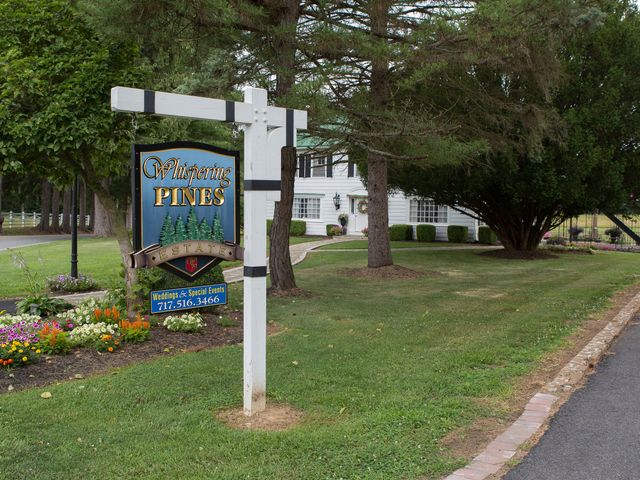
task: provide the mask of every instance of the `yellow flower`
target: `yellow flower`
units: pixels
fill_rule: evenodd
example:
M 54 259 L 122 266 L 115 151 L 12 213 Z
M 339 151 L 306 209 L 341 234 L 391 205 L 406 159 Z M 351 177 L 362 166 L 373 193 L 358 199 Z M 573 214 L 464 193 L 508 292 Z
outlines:
M 28 359 L 28 357 L 24 356 L 22 358 L 23 363 L 24 361 L 25 363 Z
M 21 349 L 17 352 L 22 353 L 23 353 L 23 350 Z
M 37 354 L 40 354 L 41 352 L 40 348 L 39 350 L 38 348 L 36 351 Z
M 25 342 L 24 345 L 26 347 L 30 346 L 29 345 L 29 342 Z

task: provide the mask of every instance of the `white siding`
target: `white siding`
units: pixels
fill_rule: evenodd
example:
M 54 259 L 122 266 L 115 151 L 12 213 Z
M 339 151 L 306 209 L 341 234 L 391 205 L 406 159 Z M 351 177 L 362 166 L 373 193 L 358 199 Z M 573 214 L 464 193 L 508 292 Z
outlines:
M 347 233 L 351 235 L 360 235 L 360 226 L 366 223 L 366 218 L 358 214 L 357 208 L 353 214 L 350 210 L 350 201 L 353 197 L 357 202 L 367 196 L 367 192 L 359 176 L 356 167 L 356 176 L 348 177 L 347 155 L 333 154 L 333 177 L 321 177 L 295 178 L 294 191 L 296 195 L 315 196 L 320 197 L 320 220 L 303 219 L 306 223 L 306 234 L 311 235 L 326 235 L 326 224 L 338 224 L 338 216 L 343 213 L 349 214 L 349 221 L 347 225 Z M 477 240 L 477 227 L 474 219 L 448 207 L 448 220 L 446 224 L 436 224 L 436 240 L 447 241 L 447 225 L 460 225 L 467 226 L 469 230 L 469 240 Z M 389 196 L 389 224 L 407 224 L 418 225 L 410 220 L 410 199 L 401 193 Z M 274 202 L 267 202 L 267 218 L 273 218 Z M 336 210 L 333 199 L 337 192 L 340 196 L 340 208 Z

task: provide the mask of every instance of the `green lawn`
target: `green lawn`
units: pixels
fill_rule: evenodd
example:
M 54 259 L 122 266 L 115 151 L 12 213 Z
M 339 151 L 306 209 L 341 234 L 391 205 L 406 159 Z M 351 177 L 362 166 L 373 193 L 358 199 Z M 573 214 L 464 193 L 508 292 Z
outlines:
M 303 424 L 285 433 L 236 431 L 219 423 L 213 414 L 220 409 L 242 405 L 242 349 L 236 346 L 174 356 L 117 370 L 111 374 L 0 396 L 0 470 L 5 478 L 51 479 L 56 478 L 110 479 L 121 478 L 168 479 L 437 479 L 463 465 L 467 459 L 456 458 L 439 443 L 446 434 L 481 417 L 504 417 L 518 379 L 534 369 L 544 353 L 562 346 L 564 338 L 586 317 L 607 306 L 607 297 L 638 280 L 640 255 L 616 253 L 569 255 L 543 261 L 506 261 L 480 256 L 470 251 L 396 251 L 396 263 L 420 271 L 442 273 L 413 280 L 360 280 L 343 276 L 344 268 L 366 265 L 366 252 L 322 252 L 313 255 L 296 268 L 298 284 L 314 294 L 311 298 L 270 298 L 268 318 L 288 329 L 268 341 L 268 402 L 287 402 L 305 413 Z M 229 296 L 239 303 L 242 285 L 233 285 Z M 44 390 L 52 392 L 51 400 L 39 398 Z
M 391 249 L 420 248 L 458 246 L 473 246 L 473 244 L 466 244 L 443 242 L 429 242 L 431 243 L 412 241 L 391 241 Z M 355 240 L 326 245 L 318 248 L 324 250 L 351 249 L 357 250 L 360 249 L 366 250 L 368 247 L 368 240 L 364 239 L 360 240 Z
M 29 268 L 33 272 L 43 285 L 48 276 L 70 272 L 70 241 L 58 241 L 50 243 L 17 248 L 11 251 L 0 251 L 0 298 L 13 298 L 28 293 L 28 283 L 23 272 L 17 267 L 12 258 L 12 252 L 21 252 Z M 79 272 L 89 275 L 101 286 L 108 286 L 113 279 L 118 279 L 121 263 L 118 245 L 114 239 L 106 239 L 80 238 L 78 242 L 78 260 Z
M 117 244 L 114 239 L 94 238 L 80 238 L 78 246 L 79 272 L 92 276 L 101 287 L 108 287 L 113 280 L 117 280 L 120 271 L 121 259 Z M 43 285 L 48 276 L 70 272 L 70 241 L 58 241 L 45 244 L 17 248 L 12 252 L 21 252 L 30 270 L 34 272 Z M 13 260 L 11 251 L 1 251 L 0 256 L 0 298 L 8 298 L 17 297 L 28 293 L 28 284 L 23 273 L 16 266 Z M 325 237 L 309 236 L 290 238 L 290 244 L 296 244 L 320 240 Z M 241 261 L 223 263 L 223 268 L 229 268 L 242 265 Z

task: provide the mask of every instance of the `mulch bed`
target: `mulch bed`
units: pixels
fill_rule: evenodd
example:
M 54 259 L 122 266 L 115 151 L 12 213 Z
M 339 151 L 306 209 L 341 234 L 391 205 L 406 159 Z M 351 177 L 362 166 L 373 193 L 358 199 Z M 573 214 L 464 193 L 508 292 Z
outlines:
M 422 277 L 425 273 L 416 271 L 397 265 L 392 265 L 376 268 L 368 268 L 370 267 L 359 268 L 343 269 L 342 272 L 347 276 L 356 278 L 375 279 L 412 279 Z M 427 272 L 426 274 L 436 276 L 442 274 L 438 272 Z
M 139 344 L 124 344 L 123 348 L 113 353 L 102 353 L 90 348 L 75 348 L 67 355 L 42 356 L 40 362 L 24 367 L 0 370 L 0 394 L 33 387 L 43 386 L 64 381 L 83 378 L 89 375 L 105 372 L 113 368 L 149 360 L 156 357 L 208 349 L 215 347 L 241 343 L 243 339 L 242 312 L 232 312 L 225 315 L 233 320 L 234 326 L 222 327 L 217 324 L 218 315 L 203 315 L 206 325 L 200 333 L 172 332 L 159 325 L 152 326 L 150 340 Z M 272 333 L 274 326 L 268 326 L 268 333 Z

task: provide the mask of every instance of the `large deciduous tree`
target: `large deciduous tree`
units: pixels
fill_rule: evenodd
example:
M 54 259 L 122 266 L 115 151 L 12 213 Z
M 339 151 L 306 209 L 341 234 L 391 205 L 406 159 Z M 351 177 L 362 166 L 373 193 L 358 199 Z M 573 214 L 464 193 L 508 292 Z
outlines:
M 69 183 L 74 174 L 79 174 L 100 199 L 111 218 L 123 258 L 129 255 L 131 247 L 125 222 L 127 182 L 129 159 L 127 140 L 131 138 L 131 121 L 125 117 L 117 117 L 110 112 L 110 87 L 118 84 L 135 85 L 137 81 L 134 65 L 138 49 L 129 44 L 100 39 L 75 12 L 68 2 L 44 0 L 0 0 L 0 7 L 0 98 L 0 169 L 13 169 L 53 180 L 60 184 Z M 135 279 L 135 271 L 126 267 L 126 281 L 130 292 Z M 128 304 L 131 315 L 135 307 L 133 296 L 129 295 Z
M 436 202 L 470 210 L 475 216 L 495 230 L 507 250 L 535 251 L 544 234 L 568 217 L 596 208 L 618 212 L 637 187 L 638 169 L 637 135 L 640 124 L 637 104 L 640 94 L 636 79 L 640 73 L 640 33 L 636 7 L 625 1 L 599 1 L 600 9 L 576 10 L 569 23 L 573 28 L 559 33 L 539 31 L 537 42 L 545 53 L 546 62 L 561 80 L 556 86 L 540 83 L 537 69 L 515 72 L 500 65 L 476 65 L 473 69 L 449 70 L 441 79 L 454 78 L 464 91 L 476 93 L 457 103 L 448 101 L 455 90 L 433 84 L 430 92 L 421 92 L 432 99 L 454 105 L 450 113 L 458 118 L 462 127 L 457 136 L 482 138 L 489 146 L 476 163 L 452 168 L 427 168 L 413 163 L 394 170 L 392 184 L 411 194 L 433 198 Z

